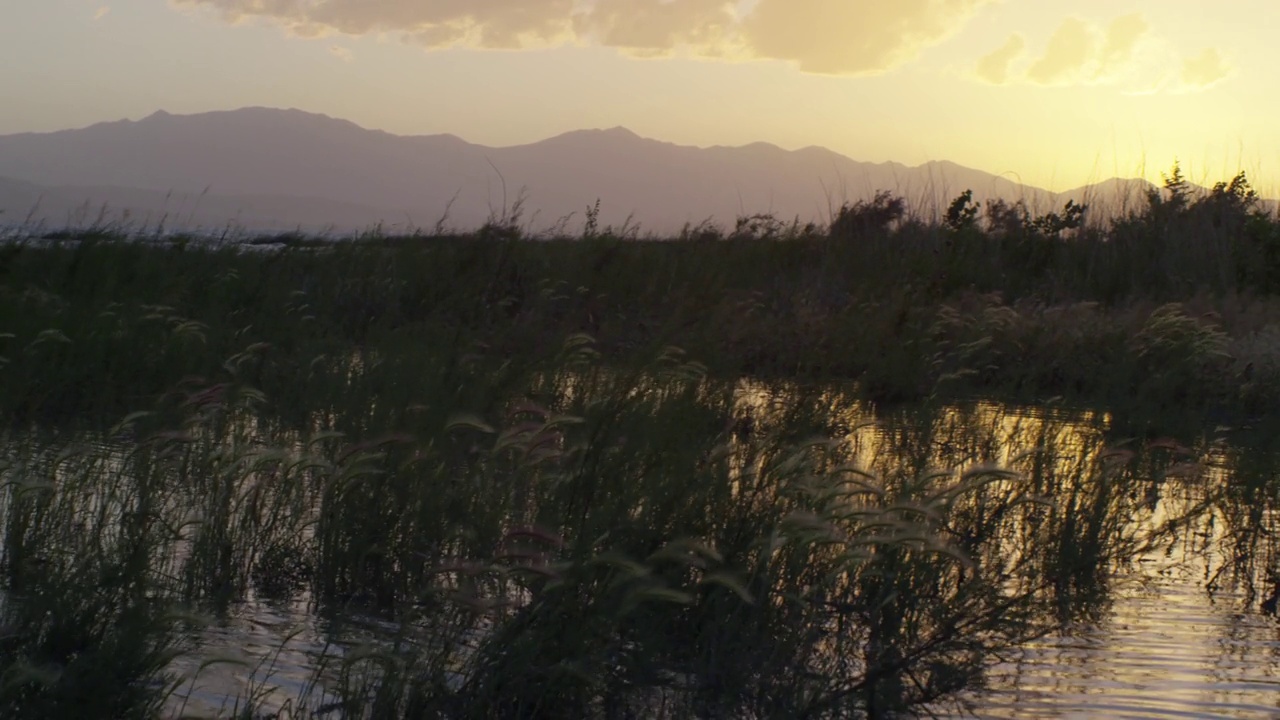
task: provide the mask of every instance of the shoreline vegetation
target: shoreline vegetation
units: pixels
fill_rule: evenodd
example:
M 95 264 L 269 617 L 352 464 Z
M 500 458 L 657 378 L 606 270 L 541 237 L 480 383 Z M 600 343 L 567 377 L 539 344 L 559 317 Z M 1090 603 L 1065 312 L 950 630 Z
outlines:
M 1264 211 L 1243 173 L 1197 195 L 1175 165 L 1162 190 L 1150 193 L 1144 205 L 1103 225 L 1087 223 L 1087 207 L 1073 204 L 1036 217 L 1017 203 L 975 203 L 963 192 L 935 223 L 913 219 L 902 199 L 885 192 L 839 209 L 827 228 L 760 215 L 740 218 L 731 230 L 704 223 L 669 239 L 640 238 L 637 227 L 598 227 L 590 207 L 580 234 L 530 237 L 521 229 L 519 205 L 476 231 L 387 236 L 375 229 L 346 241 L 295 234 L 242 238 L 171 235 L 151 243 L 117 226 L 20 233 L 0 248 L 0 321 L 8 334 L 5 373 L 18 380 L 0 392 L 0 404 L 14 419 L 83 411 L 85 402 L 115 409 L 168 389 L 185 376 L 210 374 L 221 361 L 252 346 L 277 364 L 278 379 L 297 378 L 302 363 L 391 342 L 445 343 L 498 357 L 546 357 L 571 333 L 590 335 L 610 361 L 625 363 L 677 346 L 719 375 L 852 382 L 865 400 L 886 403 L 988 398 L 1024 403 L 1065 402 L 1077 406 L 1200 413 L 1238 420 L 1256 419 L 1280 402 L 1280 219 Z M 60 346 L 52 353 L 102 393 L 84 393 L 34 348 Z M 160 342 L 164 327 L 196 337 L 186 355 L 172 344 L 137 347 L 135 342 Z M 114 370 L 149 382 L 121 398 L 112 379 L 95 375 Z M 115 358 L 96 370 L 94 358 Z M 132 322 L 151 328 L 133 334 Z
M 0 469 L 0 714 L 7 718 L 182 716 L 192 677 L 172 672 L 176 658 L 197 656 L 195 673 L 245 660 L 199 656 L 201 631 L 250 598 L 304 602 L 338 628 L 355 616 L 378 618 L 393 629 L 376 641 L 333 642 L 302 695 L 281 701 L 259 676 L 223 709 L 234 718 L 879 717 L 930 710 L 980 688 L 1003 652 L 1104 607 L 1112 580 L 1142 552 L 1208 523 L 1236 541 L 1213 582 L 1256 589 L 1269 581 L 1260 559 L 1277 548 L 1252 508 L 1274 469 L 1236 460 L 1246 484 L 1205 491 L 1207 427 L 1273 421 L 1280 389 L 1280 219 L 1262 212 L 1243 174 L 1196 196 L 1177 170 L 1132 214 L 1099 227 L 1079 205 L 1034 217 L 1014 203 L 979 206 L 963 193 L 935 223 L 916 220 L 892 194 L 841 207 L 827 228 L 752 215 L 728 230 L 703 225 L 664 242 L 597 225 L 589 209 L 581 234 L 530 241 L 515 209 L 474 232 L 328 241 L 291 235 L 236 244 L 175 235 L 153 243 L 111 226 L 24 234 L 0 245 L 0 410 L 6 419 Z M 994 403 L 1033 405 L 1041 414 L 1012 431 Z M 1203 491 L 1182 515 L 1155 511 L 1160 495 Z

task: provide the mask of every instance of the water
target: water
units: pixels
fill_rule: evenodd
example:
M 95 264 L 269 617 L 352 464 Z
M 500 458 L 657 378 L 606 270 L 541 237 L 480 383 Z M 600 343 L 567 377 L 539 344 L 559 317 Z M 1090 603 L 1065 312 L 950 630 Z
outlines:
M 1010 652 L 1007 661 L 992 667 L 987 691 L 965 695 L 967 710 L 947 709 L 942 716 L 986 718 L 990 720 L 1116 718 L 1280 718 L 1280 621 L 1259 611 L 1260 600 L 1239 592 L 1207 593 L 1204 571 L 1187 563 L 1152 557 L 1144 571 L 1124 579 L 1114 601 L 1095 622 L 1077 624 Z M 394 628 L 368 620 L 340 623 L 322 620 L 308 612 L 305 601 L 283 606 L 262 602 L 243 605 L 229 619 L 200 635 L 201 652 L 184 659 L 175 669 L 190 673 L 199 658 L 224 657 L 240 661 L 239 665 L 213 665 L 180 689 L 178 705 L 189 715 L 215 717 L 231 710 L 235 697 L 266 691 L 269 695 L 263 707 L 278 710 L 312 689 L 319 662 L 380 638 L 389 643 Z
M 1131 565 L 1110 578 L 1114 587 L 1089 621 L 1068 624 L 1055 633 L 1017 648 L 990 670 L 987 690 L 967 696 L 973 716 L 980 718 L 1280 718 L 1280 620 L 1264 607 L 1273 586 L 1275 507 L 1243 508 L 1222 500 L 1231 494 L 1214 495 L 1219 490 L 1250 481 L 1236 473 L 1241 453 L 1254 458 L 1271 454 L 1264 450 L 1233 446 L 1219 435 L 1193 463 L 1201 471 L 1166 484 L 1154 502 L 1150 519 L 1135 522 L 1149 528 L 1174 516 L 1195 518 L 1187 529 L 1134 558 Z M 1251 517 L 1258 535 L 1245 541 L 1229 530 L 1232 518 Z M 1272 488 L 1275 475 L 1262 479 Z
M 1146 572 L 1129 579 L 1097 622 L 1074 626 L 1015 651 L 1010 659 L 992 669 L 992 691 L 973 697 L 975 716 L 982 718 L 1280 718 L 1280 623 L 1259 611 L 1258 602 L 1239 592 L 1207 593 L 1204 574 L 1187 564 L 1167 561 L 1147 563 Z
M 1054 632 L 1002 653 L 986 672 L 985 687 L 961 694 L 959 704 L 942 703 L 932 710 L 941 716 L 992 718 L 1280 718 L 1280 620 L 1262 610 L 1272 588 L 1279 541 L 1275 528 L 1277 454 L 1256 436 L 1242 437 L 1209 427 L 1196 438 L 1140 444 L 1115 434 L 1109 415 L 983 404 L 926 415 L 927 433 L 908 416 L 883 418 L 877 426 L 863 425 L 868 409 L 824 398 L 847 431 L 843 442 L 882 470 L 908 461 L 936 466 L 1009 461 L 1028 448 L 1045 447 L 1046 465 L 1064 477 L 1091 462 L 1104 462 L 1109 448 L 1121 447 L 1143 459 L 1140 472 L 1125 479 L 1124 490 L 1106 501 L 1104 514 L 1120 536 L 1152 540 L 1108 569 L 1098 588 L 1079 596 Z M 318 613 L 306 592 L 286 601 L 251 598 L 188 637 L 188 651 L 171 668 L 188 679 L 176 691 L 169 706 L 174 716 L 211 717 L 225 715 L 248 696 L 262 712 L 286 712 L 303 697 L 311 709 L 325 708 L 341 659 L 369 647 L 388 648 L 414 631 L 353 612 Z M 739 406 L 753 414 L 757 430 L 770 422 L 771 413 L 786 409 L 775 391 L 744 386 Z
M 993 720 L 1115 718 L 1280 718 L 1280 620 L 1260 612 L 1260 600 L 1239 592 L 1207 593 L 1204 570 L 1186 562 L 1152 556 L 1142 572 L 1123 579 L 1113 602 L 1095 622 L 1076 624 L 1008 653 L 1008 660 L 991 668 L 988 690 L 963 697 L 968 709 L 939 711 L 943 717 L 973 717 Z M 236 698 L 265 692 L 263 708 L 277 711 L 314 689 L 317 666 L 326 658 L 338 658 L 351 649 L 380 639 L 388 643 L 395 629 L 368 619 L 337 623 L 316 618 L 301 601 L 286 606 L 260 602 L 241 605 L 230 618 L 200 634 L 200 653 L 184 658 L 174 669 L 192 673 L 198 660 L 221 657 L 237 660 L 239 665 L 212 665 L 180 689 L 173 705 L 191 716 L 216 717 L 230 712 Z

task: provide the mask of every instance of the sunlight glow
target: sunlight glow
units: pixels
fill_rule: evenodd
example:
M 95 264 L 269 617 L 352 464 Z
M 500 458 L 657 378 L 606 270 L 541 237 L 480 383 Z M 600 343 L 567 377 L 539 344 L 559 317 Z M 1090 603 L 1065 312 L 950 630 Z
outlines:
M 702 146 L 766 141 L 791 149 L 819 144 L 859 160 L 916 163 L 943 159 L 995 173 L 1015 173 L 1025 181 L 1059 191 L 1116 175 L 1155 178 L 1177 158 L 1216 178 L 1222 168 L 1256 171 L 1255 185 L 1266 191 L 1280 180 L 1272 169 L 1280 149 L 1269 128 L 1280 98 L 1254 89 L 1274 85 L 1280 68 L 1268 30 L 1280 9 L 1260 0 L 1241 0 L 1211 9 L 1201 4 L 1046 0 L 849 0 L 507 0 L 479 5 L 468 0 L 296 3 L 225 0 L 117 0 L 7 3 L 0 15 L 0 95 L 13 100 L 0 118 L 0 133 L 49 130 L 166 111 L 180 113 L 262 105 L 320 112 L 400 134 L 447 132 L 489 145 L 518 144 L 579 128 L 623 126 L 661 140 Z

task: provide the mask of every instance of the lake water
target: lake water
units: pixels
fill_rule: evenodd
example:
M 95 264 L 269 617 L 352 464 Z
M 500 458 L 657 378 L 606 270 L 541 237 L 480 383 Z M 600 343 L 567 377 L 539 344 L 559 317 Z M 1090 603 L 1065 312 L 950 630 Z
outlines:
M 1117 431 L 1108 415 L 980 404 L 929 415 L 927 433 L 912 425 L 911 415 L 882 418 L 878 424 L 864 424 L 868 411 L 859 407 L 834 408 L 833 415 L 847 414 L 845 442 L 855 453 L 874 458 L 881 469 L 895 465 L 909 449 L 920 452 L 926 465 L 965 465 L 983 461 L 1005 462 L 1034 447 L 1045 448 L 1048 466 L 1062 465 L 1061 473 L 1114 452 L 1143 458 L 1122 489 L 1098 511 L 1141 550 L 1110 566 L 1093 591 L 1079 595 L 1053 632 L 994 657 L 985 675 L 985 686 L 929 709 L 939 716 L 993 718 L 1280 718 L 1280 621 L 1262 608 L 1274 589 L 1278 541 L 1274 514 L 1280 492 L 1276 455 L 1265 432 L 1243 433 L 1208 427 L 1195 437 L 1138 442 Z M 248 600 L 189 638 L 189 650 L 172 667 L 189 678 L 169 702 L 173 715 L 213 717 L 230 713 L 238 699 L 252 696 L 261 709 L 287 712 L 298 698 L 309 697 L 309 710 L 322 709 L 318 717 L 338 717 L 335 708 L 325 706 L 325 690 L 343 657 L 370 647 L 389 647 L 399 635 L 396 625 L 354 612 L 315 614 L 308 594 L 303 592 L 288 600 Z M 742 403 L 762 427 L 786 393 L 743 391 Z
M 1191 568 L 1153 567 L 1153 577 L 1131 580 L 1096 622 L 1077 625 L 1009 653 L 1008 661 L 992 667 L 989 691 L 964 696 L 967 709 L 939 708 L 939 716 L 1001 719 L 1168 718 L 1280 718 L 1280 622 L 1262 613 L 1240 593 L 1206 594 L 1204 575 Z M 227 714 L 234 706 L 233 697 L 264 690 L 273 696 L 268 706 L 285 707 L 288 701 L 312 690 L 317 663 L 391 633 L 371 623 L 337 625 L 314 618 L 301 603 L 288 607 L 254 604 L 241 607 L 233 618 L 202 636 L 203 651 L 180 662 L 179 669 L 191 672 L 198 658 L 221 656 L 244 663 L 236 666 L 210 666 L 179 692 L 186 698 L 173 704 L 190 715 L 214 717 Z
M 1020 649 L 992 671 L 992 691 L 972 698 L 977 718 L 1280 718 L 1280 622 L 1258 610 L 1259 601 L 1238 592 L 1207 593 L 1204 569 L 1169 558 L 1149 557 L 1143 572 L 1122 582 L 1114 600 L 1095 622 L 1077 625 Z

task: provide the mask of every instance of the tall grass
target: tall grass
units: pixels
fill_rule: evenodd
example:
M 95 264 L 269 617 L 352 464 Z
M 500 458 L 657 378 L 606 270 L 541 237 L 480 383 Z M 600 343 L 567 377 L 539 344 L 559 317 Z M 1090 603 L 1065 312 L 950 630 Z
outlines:
M 345 717 L 737 716 L 876 717 L 931 705 L 978 684 L 999 651 L 1051 630 L 1081 595 L 1106 595 L 1106 578 L 1150 538 L 1135 534 L 1132 518 L 1142 515 L 1131 456 L 1118 464 L 1052 421 L 1003 439 L 1003 423 L 951 412 L 893 420 L 870 435 L 852 397 L 831 389 L 775 393 L 716 378 L 674 349 L 628 371 L 607 364 L 587 337 L 575 336 L 542 365 L 517 374 L 501 392 L 390 396 L 360 431 L 338 432 L 356 413 L 320 413 L 305 430 L 290 430 L 271 418 L 268 396 L 229 380 L 162 399 L 153 413 L 132 415 L 98 444 L 75 452 L 31 437 L 9 444 L 22 451 L 4 470 L 5 623 L 16 629 L 3 694 L 10 715 L 24 717 L 156 715 L 183 685 L 170 663 L 199 626 L 191 611 L 218 613 L 252 595 L 309 596 L 320 613 L 380 615 L 397 629 L 380 644 L 334 656 L 315 696 L 298 698 L 294 710 L 326 708 Z M 462 374 L 452 382 L 486 385 L 486 377 Z M 357 375 L 381 372 L 370 362 Z
M 0 246 L 0 352 L 9 381 L 0 390 L 0 408 L 21 421 L 126 412 L 189 377 L 213 377 L 233 354 L 248 382 L 271 387 L 281 407 L 311 406 L 317 395 L 344 393 L 352 360 L 385 364 L 381 378 L 399 388 L 424 387 L 432 373 L 457 373 L 469 358 L 539 362 L 553 356 L 561 337 L 586 331 L 613 364 L 635 364 L 667 344 L 681 347 L 706 363 L 714 375 L 856 380 L 866 398 L 887 401 L 997 396 L 1028 402 L 1060 395 L 1091 405 L 1117 403 L 1247 416 L 1274 400 L 1280 353 L 1268 340 L 1280 321 L 1271 283 L 1280 235 L 1273 219 L 1213 196 L 1172 209 L 1163 200 L 1107 229 L 1056 225 L 1045 218 L 927 225 L 905 219 L 826 238 L 805 230 L 756 237 L 749 231 L 725 240 L 645 241 L 594 234 L 589 239 L 528 241 L 517 236 L 368 238 L 353 242 L 248 251 L 238 246 L 183 241 L 165 244 L 94 239 Z M 416 378 L 411 366 L 430 348 L 432 372 Z
M 158 243 L 103 237 L 0 244 L 0 408 L 8 421 L 0 468 L 0 708 L 6 717 L 158 717 L 182 708 L 179 654 L 200 652 L 201 627 L 252 598 L 302 599 L 338 626 L 359 615 L 387 623 L 377 643 L 333 653 L 287 710 L 355 717 L 881 717 L 927 709 L 978 686 L 997 654 L 1103 603 L 1132 557 L 1212 516 L 1232 527 L 1237 581 L 1258 584 L 1267 523 L 1243 511 L 1269 484 L 1208 494 L 1176 518 L 1155 511 L 1174 464 L 1203 479 L 1209 471 L 1157 448 L 1111 449 L 1105 433 L 1178 426 L 1171 409 L 1241 418 L 1268 407 L 1280 366 L 1265 338 L 1279 321 L 1268 278 L 1274 221 L 1254 212 L 1238 184 L 1199 200 L 1153 197 L 1144 212 L 1105 229 L 1084 225 L 1081 213 L 980 215 L 962 196 L 936 225 L 912 221 L 891 204 L 847 207 L 827 234 L 755 217 L 720 235 L 704 227 L 675 242 L 622 239 L 593 227 L 588 237 L 529 242 L 508 226 L 465 237 L 376 238 L 333 244 L 290 242 L 269 251 L 190 241 Z M 1113 411 L 1015 422 L 967 399 L 976 395 Z M 233 706 L 241 717 L 270 710 L 256 689 Z

